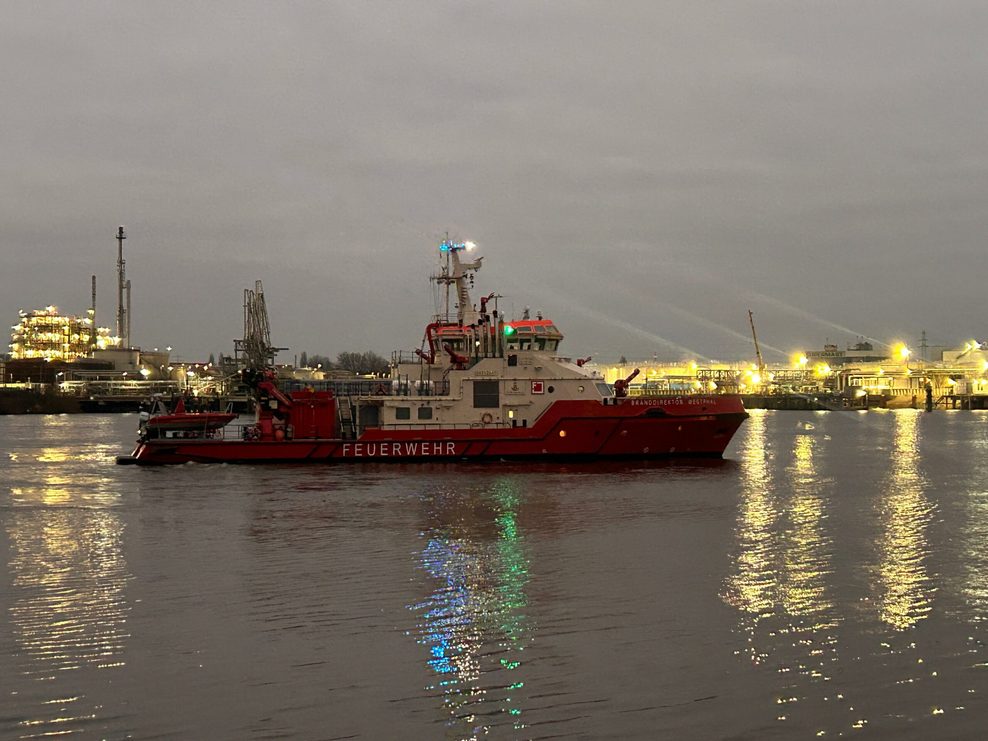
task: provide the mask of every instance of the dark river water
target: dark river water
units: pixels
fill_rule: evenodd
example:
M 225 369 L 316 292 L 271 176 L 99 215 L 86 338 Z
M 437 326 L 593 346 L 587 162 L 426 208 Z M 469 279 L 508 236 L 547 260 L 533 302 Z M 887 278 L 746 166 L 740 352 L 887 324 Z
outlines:
M 184 466 L 156 469 L 114 466 L 113 456 L 130 448 L 136 416 L 0 416 L 0 737 L 156 738 L 467 739 L 491 738 L 738 739 L 842 737 L 982 739 L 988 725 L 988 413 L 902 411 L 857 413 L 753 412 L 721 461 L 666 464 L 543 465 Z

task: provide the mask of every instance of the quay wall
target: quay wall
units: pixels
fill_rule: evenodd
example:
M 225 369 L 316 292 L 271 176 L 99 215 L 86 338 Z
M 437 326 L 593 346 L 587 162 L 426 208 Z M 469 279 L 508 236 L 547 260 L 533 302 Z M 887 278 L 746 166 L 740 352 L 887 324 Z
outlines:
M 82 411 L 79 398 L 30 389 L 0 389 L 0 414 L 52 414 L 77 413 Z

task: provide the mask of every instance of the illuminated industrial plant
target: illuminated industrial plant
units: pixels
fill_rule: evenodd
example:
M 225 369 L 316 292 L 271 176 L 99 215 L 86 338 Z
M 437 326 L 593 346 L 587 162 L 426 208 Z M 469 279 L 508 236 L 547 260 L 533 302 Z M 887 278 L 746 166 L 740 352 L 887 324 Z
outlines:
M 21 310 L 19 324 L 12 326 L 10 349 L 12 359 L 42 358 L 46 360 L 71 361 L 91 355 L 94 349 L 114 348 L 120 346 L 120 338 L 110 335 L 110 328 L 94 327 L 93 311 L 89 310 L 84 317 L 59 314 L 58 307 L 50 305 L 43 309 L 28 312 Z

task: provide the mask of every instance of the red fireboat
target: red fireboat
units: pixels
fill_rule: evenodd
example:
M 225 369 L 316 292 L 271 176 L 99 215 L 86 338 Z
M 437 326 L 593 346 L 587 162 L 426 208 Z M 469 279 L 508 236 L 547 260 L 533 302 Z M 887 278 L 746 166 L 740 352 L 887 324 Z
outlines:
M 323 390 L 282 391 L 272 369 L 243 371 L 243 379 L 251 390 L 256 412 L 247 424 L 235 424 L 233 415 L 179 410 L 153 412 L 143 424 L 134 453 L 116 459 L 121 464 L 239 463 L 537 459 L 662 458 L 685 456 L 720 457 L 747 415 L 739 395 L 698 395 L 629 396 L 629 386 L 639 371 L 610 385 L 586 366 L 586 359 L 572 359 L 558 355 L 562 334 L 551 320 L 525 314 L 521 320 L 507 320 L 498 309 L 496 292 L 482 298 L 478 309 L 470 297 L 473 275 L 481 266 L 481 258 L 467 263 L 460 256 L 473 245 L 445 241 L 439 246 L 446 263 L 434 280 L 446 287 L 446 306 L 426 327 L 421 347 L 411 353 L 395 352 L 389 378 L 364 383 L 340 382 Z

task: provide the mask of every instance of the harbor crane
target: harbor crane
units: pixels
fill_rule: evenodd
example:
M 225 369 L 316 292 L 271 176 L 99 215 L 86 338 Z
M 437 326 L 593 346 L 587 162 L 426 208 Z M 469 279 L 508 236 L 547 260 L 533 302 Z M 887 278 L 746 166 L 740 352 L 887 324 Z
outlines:
M 749 316 L 749 321 L 751 328 L 756 355 L 757 361 L 757 367 L 759 378 L 759 386 L 763 386 L 767 381 L 765 369 L 765 366 L 758 341 L 753 318 L 753 313 L 749 308 L 748 312 Z

